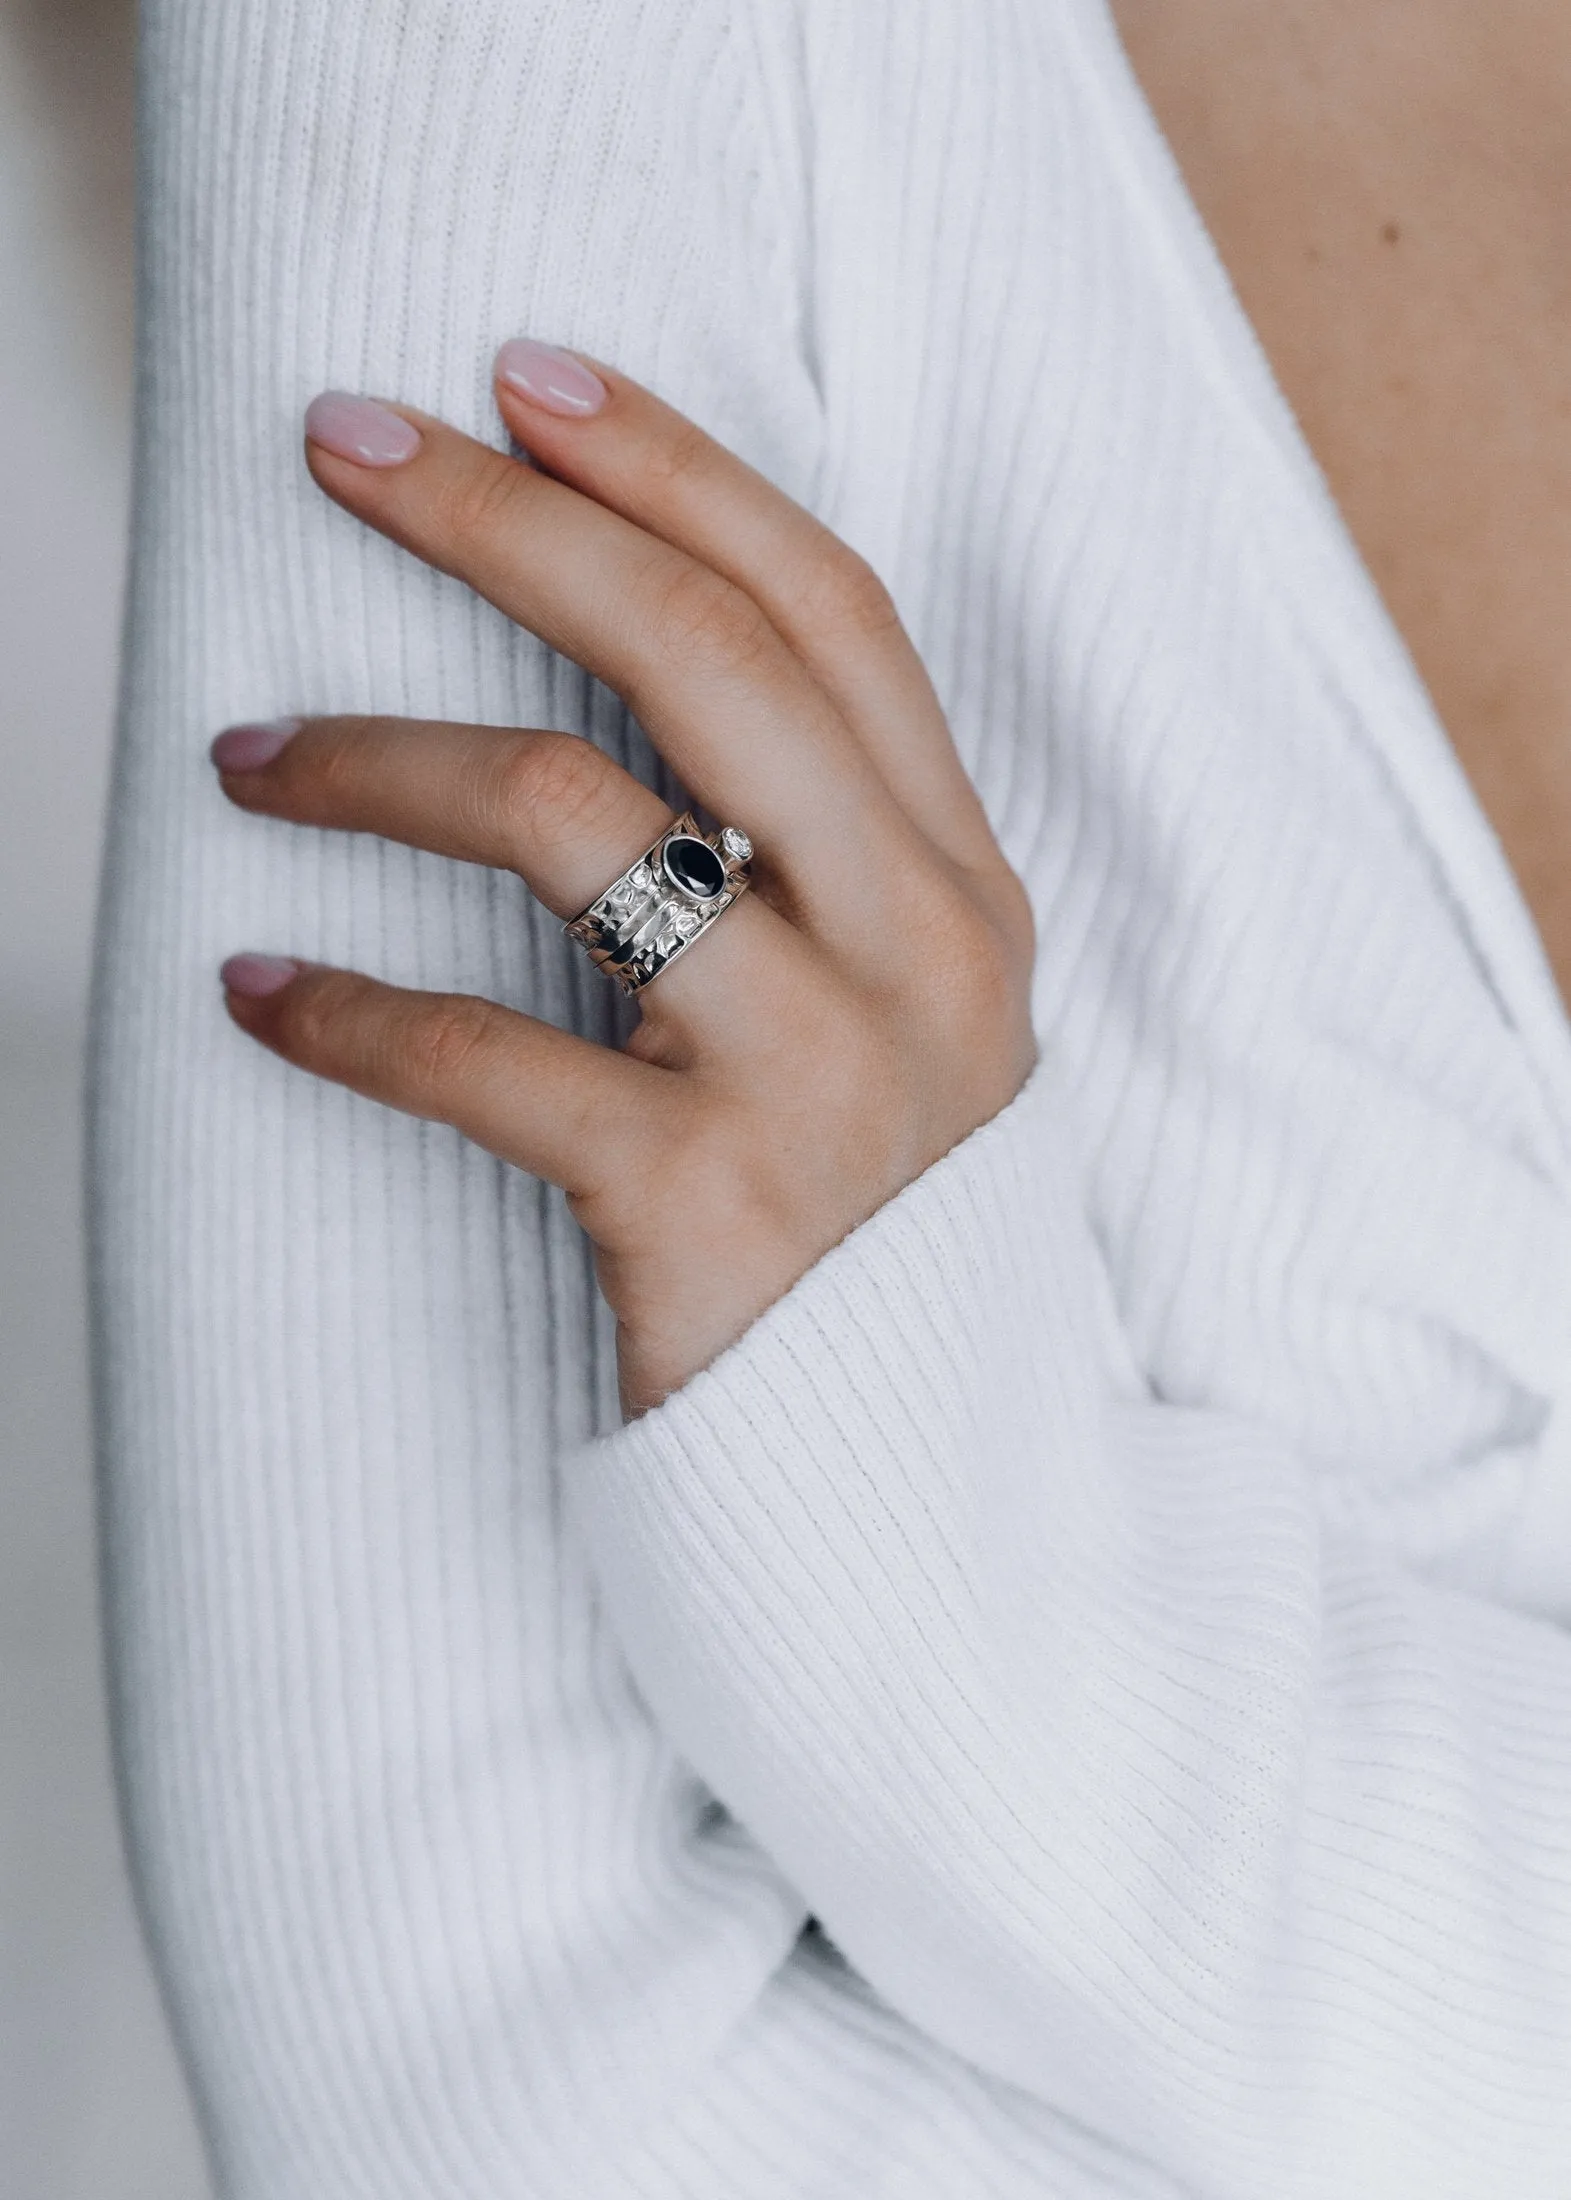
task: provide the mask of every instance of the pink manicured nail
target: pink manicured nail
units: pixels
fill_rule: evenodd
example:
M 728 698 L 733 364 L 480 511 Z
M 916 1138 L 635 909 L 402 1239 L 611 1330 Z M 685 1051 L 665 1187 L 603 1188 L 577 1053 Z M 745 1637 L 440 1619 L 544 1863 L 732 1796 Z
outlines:
M 247 999 L 261 999 L 274 994 L 298 975 L 301 965 L 289 958 L 246 952 L 231 957 L 222 964 L 220 975 L 225 989 Z
M 517 337 L 501 345 L 495 364 L 497 378 L 541 408 L 560 415 L 582 417 L 600 411 L 610 394 L 601 379 L 568 352 L 530 339 Z
M 301 721 L 295 717 L 271 721 L 246 723 L 230 727 L 219 734 L 211 744 L 210 757 L 216 768 L 223 773 L 246 773 L 262 769 L 274 759 L 300 729 Z
M 373 400 L 343 392 L 330 391 L 313 398 L 305 413 L 305 431 L 308 438 L 339 457 L 371 468 L 389 468 L 405 464 L 421 447 L 420 431 L 391 410 Z

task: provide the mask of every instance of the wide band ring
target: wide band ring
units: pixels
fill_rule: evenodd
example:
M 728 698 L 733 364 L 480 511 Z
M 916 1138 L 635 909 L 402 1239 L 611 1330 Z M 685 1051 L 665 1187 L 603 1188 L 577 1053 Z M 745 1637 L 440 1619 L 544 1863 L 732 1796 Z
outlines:
M 581 913 L 563 927 L 567 935 L 584 945 L 592 961 L 631 994 L 640 991 L 701 936 L 749 886 L 752 845 L 746 834 L 729 825 L 710 836 L 703 834 L 690 810 L 674 820 L 661 836 Z

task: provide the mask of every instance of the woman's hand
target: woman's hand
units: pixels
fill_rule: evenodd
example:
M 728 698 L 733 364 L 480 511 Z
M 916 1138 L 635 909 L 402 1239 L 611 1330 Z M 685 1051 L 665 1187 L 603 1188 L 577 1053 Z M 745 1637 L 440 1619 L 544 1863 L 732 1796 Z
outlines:
M 619 693 L 695 798 L 755 842 L 755 887 L 638 996 L 642 1019 L 622 1055 L 478 998 L 412 992 L 316 964 L 245 954 L 224 965 L 228 1006 L 241 1027 L 294 1063 L 403 1110 L 449 1122 L 504 1159 L 562 1186 L 594 1246 L 600 1283 L 617 1318 L 624 1403 L 642 1411 L 707 1364 L 824 1252 L 1014 1096 L 1034 1059 L 1027 1000 L 1033 941 L 1028 906 L 961 767 L 933 690 L 884 590 L 863 560 L 751 469 L 628 378 L 523 341 L 503 348 L 496 387 L 505 424 L 538 465 L 524 465 L 418 413 L 331 395 L 308 414 L 308 460 L 318 484 L 348 510 L 478 592 Z M 672 816 L 665 803 L 584 740 L 560 732 L 340 718 L 230 730 L 213 745 L 225 792 L 241 807 L 316 826 L 363 831 L 514 872 L 560 917 L 577 915 L 659 835 Z

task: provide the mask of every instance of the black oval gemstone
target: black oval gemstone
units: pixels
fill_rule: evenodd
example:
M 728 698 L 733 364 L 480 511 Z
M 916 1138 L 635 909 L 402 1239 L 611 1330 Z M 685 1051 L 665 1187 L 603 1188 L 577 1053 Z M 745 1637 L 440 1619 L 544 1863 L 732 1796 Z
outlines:
M 677 835 L 666 843 L 663 854 L 663 866 L 670 881 L 693 900 L 706 901 L 722 893 L 726 883 L 725 867 L 720 857 L 706 842 L 688 835 Z

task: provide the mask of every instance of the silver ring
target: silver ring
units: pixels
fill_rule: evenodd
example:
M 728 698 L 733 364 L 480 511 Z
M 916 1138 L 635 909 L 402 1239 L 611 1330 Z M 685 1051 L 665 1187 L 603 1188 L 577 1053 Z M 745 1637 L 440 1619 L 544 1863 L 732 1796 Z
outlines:
M 564 926 L 565 933 L 585 947 L 592 961 L 631 994 L 644 988 L 707 930 L 750 885 L 751 840 L 738 828 L 729 825 L 711 836 L 703 834 L 690 810 L 674 820 L 657 840 L 579 915 Z

